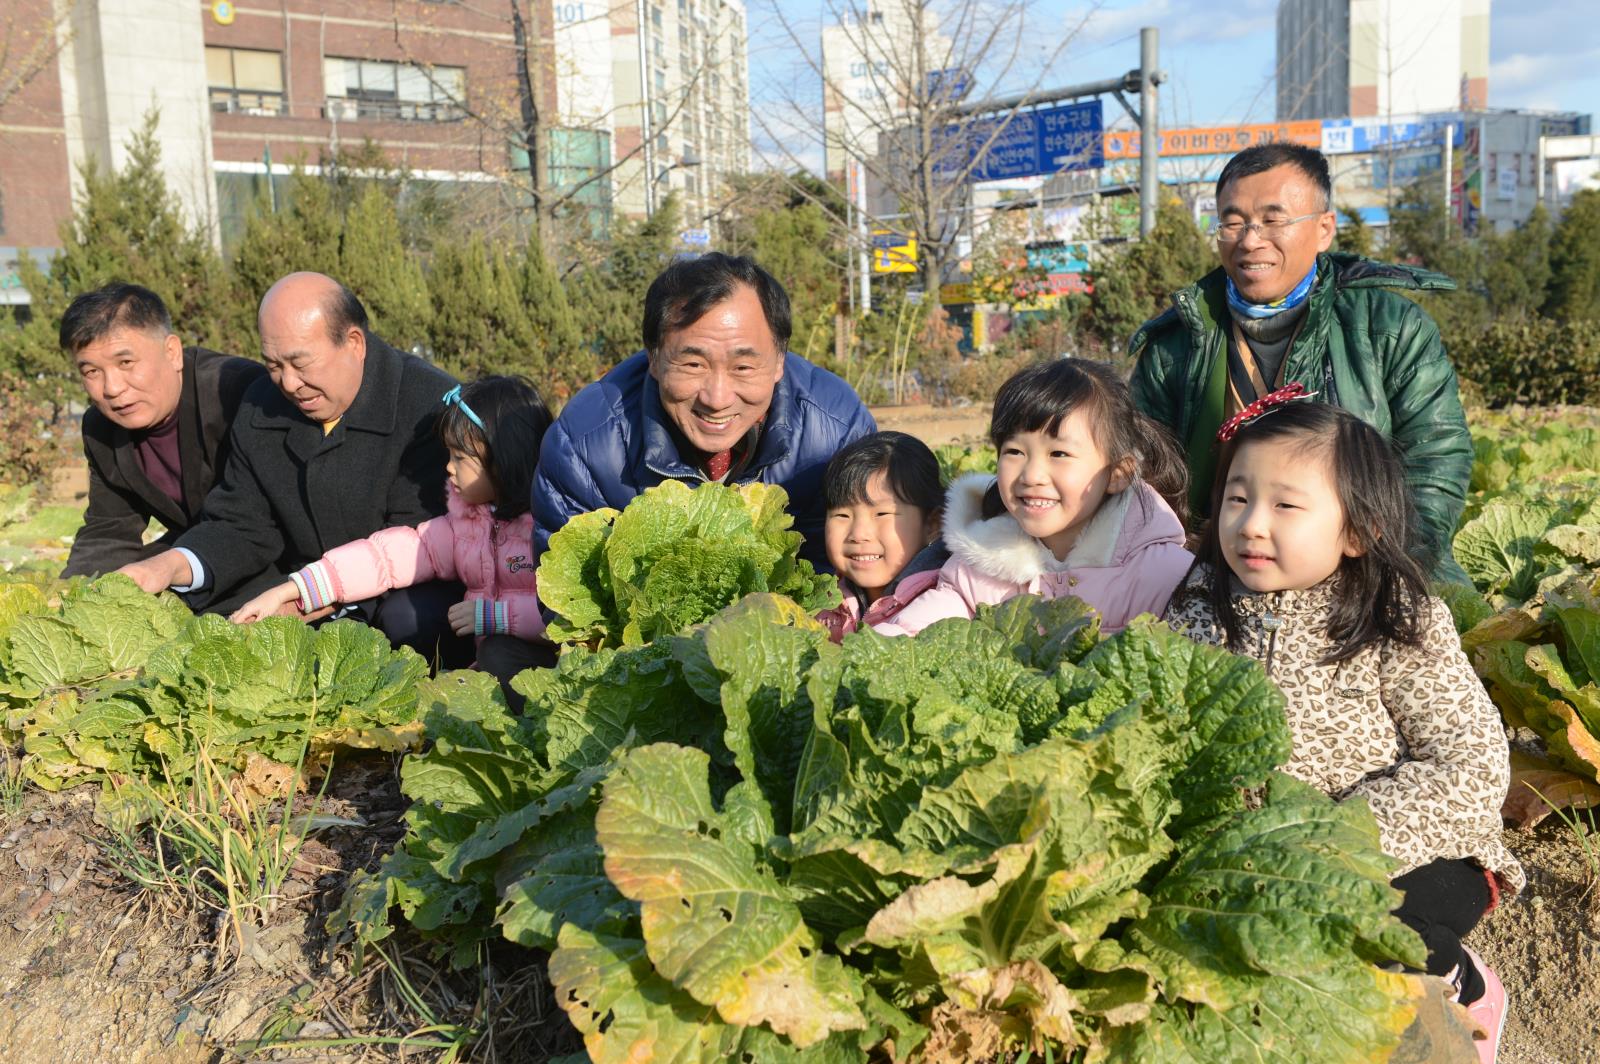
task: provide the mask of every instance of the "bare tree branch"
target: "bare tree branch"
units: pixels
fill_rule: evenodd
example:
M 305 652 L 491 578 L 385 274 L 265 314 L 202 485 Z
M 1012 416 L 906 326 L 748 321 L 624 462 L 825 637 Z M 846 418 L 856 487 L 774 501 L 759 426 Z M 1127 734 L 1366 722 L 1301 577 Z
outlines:
M 1032 56 L 1034 17 L 1043 7 L 1026 0 L 887 0 L 865 5 L 847 0 L 828 0 L 822 11 L 831 35 L 860 66 L 854 86 L 836 77 L 837 57 L 814 52 L 798 24 L 779 6 L 770 12 L 808 83 L 820 85 L 834 116 L 819 116 L 814 103 L 793 92 L 778 93 L 778 108 L 755 110 L 755 117 L 783 172 L 807 169 L 795 149 L 793 131 L 810 131 L 825 151 L 851 158 L 897 208 L 883 216 L 868 209 L 865 228 L 880 227 L 894 214 L 909 222 L 891 227 L 917 233 L 925 289 L 935 292 L 965 224 L 967 189 L 985 156 L 1046 88 L 1050 71 L 1095 9 L 1065 28 L 1053 27 L 1044 55 Z M 946 81 L 960 71 L 991 95 L 1021 93 L 1023 102 L 985 115 L 964 114 L 960 100 L 932 83 L 936 71 Z M 849 245 L 860 249 L 863 237 L 800 182 L 791 182 L 795 192 L 822 207 Z
M 52 4 L 30 18 L 23 11 L 12 8 L 0 22 L 0 109 L 24 91 L 28 84 L 52 63 L 71 38 L 70 10 L 57 11 Z

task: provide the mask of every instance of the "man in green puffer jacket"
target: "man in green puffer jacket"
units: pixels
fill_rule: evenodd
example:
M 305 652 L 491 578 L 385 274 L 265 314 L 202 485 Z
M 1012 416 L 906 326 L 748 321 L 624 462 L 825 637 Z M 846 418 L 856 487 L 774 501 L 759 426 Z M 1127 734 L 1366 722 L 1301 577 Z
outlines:
M 1436 580 L 1470 584 L 1451 554 L 1451 539 L 1462 511 L 1474 454 L 1459 395 L 1457 378 L 1433 319 L 1402 291 L 1453 290 L 1454 283 L 1439 273 L 1329 252 L 1335 231 L 1328 166 L 1320 151 L 1278 142 L 1245 149 L 1228 162 L 1217 182 L 1218 220 L 1215 235 L 1222 266 L 1173 296 L 1173 306 L 1138 329 L 1129 345 L 1136 364 L 1130 384 L 1138 408 L 1170 428 L 1187 451 L 1191 478 L 1191 515 L 1207 517 L 1216 460 L 1216 432 L 1226 418 L 1272 390 L 1298 381 L 1322 401 L 1345 407 L 1390 437 L 1402 454 L 1420 523 L 1412 551 Z

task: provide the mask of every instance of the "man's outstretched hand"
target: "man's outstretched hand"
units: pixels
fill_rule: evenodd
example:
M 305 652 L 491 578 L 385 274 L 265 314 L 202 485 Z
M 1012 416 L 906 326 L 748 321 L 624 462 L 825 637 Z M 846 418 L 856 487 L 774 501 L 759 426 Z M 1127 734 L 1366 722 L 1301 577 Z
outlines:
M 173 586 L 183 586 L 193 582 L 192 570 L 187 558 L 180 552 L 174 549 L 165 551 L 152 557 L 123 566 L 116 571 L 129 577 L 145 592 L 154 594 Z

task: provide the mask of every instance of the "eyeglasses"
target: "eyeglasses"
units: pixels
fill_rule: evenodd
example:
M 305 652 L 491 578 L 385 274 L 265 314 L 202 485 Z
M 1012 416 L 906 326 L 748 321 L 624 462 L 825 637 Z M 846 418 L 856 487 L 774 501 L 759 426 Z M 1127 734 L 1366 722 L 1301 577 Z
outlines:
M 462 385 L 457 385 L 442 395 L 442 401 L 447 407 L 451 405 L 459 406 L 464 415 L 482 431 L 487 431 L 483 421 L 462 398 Z
M 1273 241 L 1289 227 L 1303 221 L 1318 217 L 1327 212 L 1315 212 L 1292 218 L 1248 223 L 1237 221 L 1214 224 L 1210 235 L 1219 243 L 1230 244 L 1242 239 L 1246 231 L 1254 231 L 1265 240 Z

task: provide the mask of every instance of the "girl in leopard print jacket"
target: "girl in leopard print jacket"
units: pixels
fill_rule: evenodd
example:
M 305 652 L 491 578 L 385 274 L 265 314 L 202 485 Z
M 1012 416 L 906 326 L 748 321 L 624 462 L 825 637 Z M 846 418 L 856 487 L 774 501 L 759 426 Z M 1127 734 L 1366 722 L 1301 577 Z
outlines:
M 1172 600 L 1166 619 L 1193 639 L 1257 658 L 1286 697 L 1294 751 L 1283 771 L 1341 800 L 1361 798 L 1371 806 L 1385 851 L 1400 863 L 1394 885 L 1406 894 L 1397 915 L 1421 934 L 1430 950 L 1429 972 L 1457 977 L 1464 1005 L 1483 995 L 1483 979 L 1493 975 L 1469 959 L 1460 940 L 1503 892 L 1515 893 L 1524 883 L 1521 868 L 1501 842 L 1500 810 L 1509 782 L 1509 752 L 1500 716 L 1464 656 L 1447 607 L 1428 593 L 1422 572 L 1405 550 L 1414 525 L 1401 463 L 1386 439 L 1357 418 L 1332 405 L 1281 400 L 1224 426 L 1220 473 L 1196 566 Z

